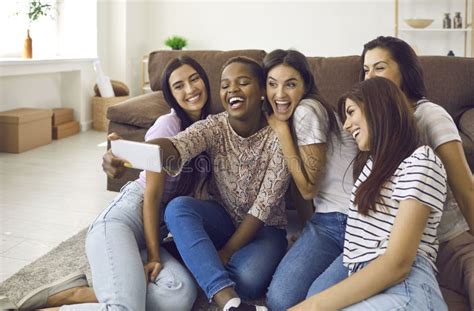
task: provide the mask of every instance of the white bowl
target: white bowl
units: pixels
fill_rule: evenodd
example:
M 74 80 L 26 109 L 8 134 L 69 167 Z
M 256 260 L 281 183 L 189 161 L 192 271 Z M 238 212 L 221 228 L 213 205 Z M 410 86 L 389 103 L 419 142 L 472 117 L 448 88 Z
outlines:
M 431 19 L 407 19 L 403 20 L 411 27 L 416 28 L 425 28 L 432 24 L 432 22 L 435 20 Z

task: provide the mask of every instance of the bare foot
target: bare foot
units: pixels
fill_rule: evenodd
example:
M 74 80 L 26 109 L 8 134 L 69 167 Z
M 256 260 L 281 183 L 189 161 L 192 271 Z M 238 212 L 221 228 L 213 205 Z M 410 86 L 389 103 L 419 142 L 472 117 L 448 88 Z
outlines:
M 228 301 L 233 298 L 238 298 L 238 296 L 233 287 L 226 287 L 214 295 L 213 299 L 218 305 L 221 309 L 225 306 Z

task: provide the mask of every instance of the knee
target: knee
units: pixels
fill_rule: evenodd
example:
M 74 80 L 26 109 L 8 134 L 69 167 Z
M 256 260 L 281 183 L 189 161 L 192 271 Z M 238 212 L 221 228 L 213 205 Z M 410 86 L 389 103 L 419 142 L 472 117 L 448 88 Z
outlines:
M 191 197 L 181 196 L 183 197 L 178 197 L 172 200 L 167 204 L 164 215 L 164 219 L 166 224 L 172 223 L 174 219 L 176 219 L 184 215 L 191 213 L 192 211 L 193 202 L 195 199 Z
M 235 283 L 235 289 L 237 293 L 242 299 L 247 300 L 251 300 L 256 299 L 262 297 L 265 293 L 266 289 L 268 285 L 268 281 L 257 272 L 255 271 L 242 271 L 236 275 L 232 277 Z
M 162 270 L 159 275 L 156 281 L 152 283 L 149 283 L 147 293 L 147 309 L 152 310 L 167 310 L 186 311 L 191 310 L 197 295 L 197 290 L 193 281 L 189 279 L 181 280 L 177 278 L 174 274 L 166 270 Z
M 266 296 L 267 306 L 268 304 L 269 309 L 275 311 L 286 310 L 290 307 L 291 307 L 288 303 L 287 294 L 288 294 L 285 290 L 284 291 L 282 286 L 280 286 L 280 282 L 274 278 L 271 283 L 268 289 Z

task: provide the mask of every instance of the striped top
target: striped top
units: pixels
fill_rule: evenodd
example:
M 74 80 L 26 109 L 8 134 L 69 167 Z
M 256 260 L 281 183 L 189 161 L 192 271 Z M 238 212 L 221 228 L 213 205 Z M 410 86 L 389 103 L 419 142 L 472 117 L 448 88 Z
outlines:
M 408 199 L 414 199 L 429 207 L 431 211 L 418 248 L 417 254 L 427 259 L 435 269 L 438 246 L 437 229 L 442 215 L 444 202 L 446 198 L 446 174 L 443 164 L 430 147 L 422 146 L 415 150 L 412 155 L 401 162 L 394 174 L 381 189 L 381 197 L 383 201 L 376 204 L 376 212 L 371 211 L 365 216 L 357 212 L 357 208 L 354 204 L 355 193 L 361 183 L 365 181 L 371 172 L 373 161 L 369 159 L 357 180 L 352 191 L 346 230 L 343 260 L 349 270 L 349 274 L 358 271 L 363 264 L 377 258 L 386 251 L 389 241 L 391 231 L 400 205 L 400 201 Z

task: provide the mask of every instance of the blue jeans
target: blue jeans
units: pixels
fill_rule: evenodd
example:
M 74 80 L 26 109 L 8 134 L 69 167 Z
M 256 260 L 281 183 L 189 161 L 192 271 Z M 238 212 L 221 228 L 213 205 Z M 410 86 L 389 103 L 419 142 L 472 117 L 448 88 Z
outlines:
M 347 278 L 349 272 L 347 268 L 343 264 L 343 254 L 341 253 L 329 266 L 311 285 L 308 291 L 306 298 L 308 298 L 324 290 L 333 286 Z
M 431 264 L 423 257 L 417 256 L 412 266 L 412 270 L 405 280 L 369 298 L 343 309 L 351 311 L 371 311 L 398 310 L 441 311 L 448 310 L 444 301 Z M 331 265 L 320 278 L 326 279 L 318 284 L 321 285 L 312 287 L 310 291 L 313 291 L 307 296 L 309 297 L 322 291 L 341 281 L 340 276 L 348 270 L 342 265 L 342 260 L 338 260 L 337 264 Z M 331 275 L 334 276 L 331 281 Z
M 268 290 L 267 297 L 267 305 L 274 311 L 286 310 L 305 299 L 310 288 L 314 282 L 333 262 L 343 251 L 345 229 L 347 216 L 341 213 L 334 212 L 332 213 L 315 213 L 311 219 L 307 222 L 300 236 L 284 257 L 278 267 L 274 275 Z
M 284 254 L 287 246 L 286 231 L 272 226 L 265 226 L 257 233 L 253 240 L 233 254 L 227 265 L 224 267 L 218 255 L 218 250 L 222 248 L 234 233 L 236 229 L 231 218 L 223 207 L 215 201 L 205 201 L 187 197 L 179 197 L 172 200 L 168 205 L 165 212 L 165 221 L 173 237 L 179 251 L 185 263 L 210 301 L 215 294 L 227 287 L 234 286 L 237 293 L 242 299 L 253 299 L 263 295 L 271 279 L 273 272 Z
M 144 260 L 146 260 L 146 248 L 143 224 L 143 200 L 144 190 L 142 186 L 136 182 L 131 182 L 122 188 L 120 193 L 107 208 L 103 210 L 90 227 L 86 240 L 86 252 L 91 268 L 94 291 L 99 302 L 94 304 L 82 304 L 63 306 L 60 310 L 128 310 L 132 311 L 151 310 L 191 310 L 197 295 L 196 287 L 194 281 L 186 268 L 168 253 L 164 248 L 160 248 L 160 257 L 163 267 L 155 281 L 147 283 L 144 274 Z M 160 229 L 160 236 L 162 240 L 168 234 L 166 226 L 162 225 Z

